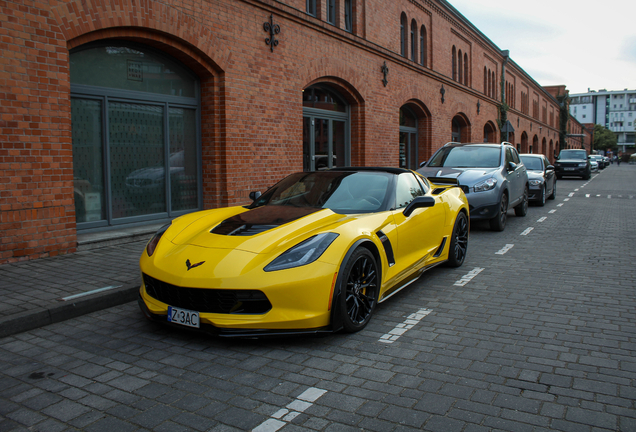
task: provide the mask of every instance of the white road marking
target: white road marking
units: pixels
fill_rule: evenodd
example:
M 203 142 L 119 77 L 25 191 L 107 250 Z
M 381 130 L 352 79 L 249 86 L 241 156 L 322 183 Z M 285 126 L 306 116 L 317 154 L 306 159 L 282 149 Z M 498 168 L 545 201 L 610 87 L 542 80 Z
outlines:
M 494 254 L 502 255 L 506 253 L 508 251 L 513 247 L 514 247 L 514 244 L 506 244 L 504 247 Z
M 572 197 L 574 196 L 574 192 L 571 193 L 567 196 Z
M 402 335 L 419 323 L 423 318 L 432 312 L 432 310 L 423 308 L 419 310 L 419 311 L 408 316 L 406 320 L 400 324 L 399 324 L 392 330 L 388 333 L 384 334 L 378 341 L 384 343 L 390 344 L 396 341 Z
M 520 235 L 525 236 L 529 234 L 534 228 L 532 227 L 530 227 L 528 228 L 521 233 Z
M 566 202 L 570 200 L 570 198 L 566 198 L 562 201 Z
M 552 209 L 554 210 L 550 210 L 549 213 L 552 214 L 556 212 L 556 209 Z
M 544 216 L 545 217 L 541 217 L 538 221 L 537 219 L 537 222 L 542 222 L 546 220 L 548 218 Z
M 556 206 L 560 207 L 563 206 L 563 203 L 561 203 Z
M 464 286 L 469 282 L 477 275 L 485 269 L 477 267 L 470 271 L 470 272 L 454 283 L 455 286 Z
M 251 431 L 253 432 L 273 432 L 277 431 L 286 425 L 303 412 L 313 405 L 315 401 L 327 392 L 327 390 L 312 387 L 308 389 L 300 395 L 293 401 L 284 408 L 271 415 L 271 418 L 262 423 Z
M 587 194 L 585 195 L 587 199 L 588 198 L 590 197 L 590 194 Z

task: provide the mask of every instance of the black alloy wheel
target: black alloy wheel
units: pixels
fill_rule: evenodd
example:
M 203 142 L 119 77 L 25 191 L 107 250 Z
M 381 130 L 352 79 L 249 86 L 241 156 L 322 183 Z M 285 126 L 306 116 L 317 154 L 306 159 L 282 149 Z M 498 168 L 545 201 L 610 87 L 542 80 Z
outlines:
M 526 184 L 524 191 L 524 196 L 523 194 L 522 202 L 516 206 L 515 205 L 514 211 L 515 209 L 515 215 L 519 217 L 525 217 L 528 211 L 528 198 L 529 194 L 528 187 Z
M 462 265 L 465 259 L 467 251 L 469 231 L 469 226 L 468 219 L 464 213 L 460 212 L 457 216 L 453 230 L 449 250 L 449 255 L 447 263 L 449 267 L 458 267 Z
M 541 191 L 540 199 L 538 205 L 543 207 L 544 206 L 545 206 L 546 201 L 547 189 L 547 185 L 544 184 L 544 185 Z
M 361 246 L 353 252 L 345 267 L 342 281 L 341 298 L 344 305 L 343 327 L 346 332 L 356 332 L 363 329 L 369 322 L 373 311 L 377 303 L 379 280 L 379 274 L 377 264 L 375 258 L 369 250 Z
M 490 219 L 490 228 L 495 231 L 504 231 L 506 224 L 507 219 L 508 203 L 508 197 L 506 193 L 503 193 L 500 203 L 499 210 L 498 214 L 494 218 Z

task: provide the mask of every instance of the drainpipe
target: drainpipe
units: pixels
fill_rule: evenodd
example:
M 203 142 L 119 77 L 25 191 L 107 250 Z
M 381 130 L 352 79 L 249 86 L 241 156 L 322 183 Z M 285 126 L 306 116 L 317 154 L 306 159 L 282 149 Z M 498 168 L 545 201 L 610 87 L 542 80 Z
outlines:
M 509 50 L 502 50 L 501 53 L 503 57 L 502 69 L 501 76 L 501 99 L 502 107 L 506 100 L 506 93 L 505 76 L 506 66 L 509 60 Z M 502 128 L 507 121 L 507 112 L 505 118 L 501 118 Z M 509 142 L 509 131 L 506 131 L 506 141 Z M 503 109 L 501 112 L 503 113 Z

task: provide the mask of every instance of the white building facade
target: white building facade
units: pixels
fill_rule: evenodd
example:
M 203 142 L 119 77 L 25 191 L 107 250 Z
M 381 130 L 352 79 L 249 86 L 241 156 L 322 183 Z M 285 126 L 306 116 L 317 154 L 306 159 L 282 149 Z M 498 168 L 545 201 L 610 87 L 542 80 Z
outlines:
M 570 94 L 570 114 L 583 124 L 587 123 L 600 124 L 616 134 L 619 151 L 625 152 L 628 147 L 634 147 L 636 142 L 636 90 L 608 91 L 603 89 L 598 91 L 590 91 L 578 94 Z

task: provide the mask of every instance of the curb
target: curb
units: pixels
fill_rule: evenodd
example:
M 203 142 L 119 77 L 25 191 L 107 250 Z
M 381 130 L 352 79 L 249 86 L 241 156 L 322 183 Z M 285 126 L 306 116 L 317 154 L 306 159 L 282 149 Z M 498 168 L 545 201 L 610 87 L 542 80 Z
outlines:
M 42 327 L 51 324 L 60 322 L 90 313 L 126 303 L 136 300 L 139 289 L 139 284 L 127 284 L 115 290 L 97 294 L 71 302 L 60 302 L 50 307 L 37 309 L 20 313 L 15 315 L 0 319 L 0 338 L 6 337 L 30 330 Z

